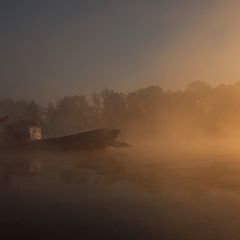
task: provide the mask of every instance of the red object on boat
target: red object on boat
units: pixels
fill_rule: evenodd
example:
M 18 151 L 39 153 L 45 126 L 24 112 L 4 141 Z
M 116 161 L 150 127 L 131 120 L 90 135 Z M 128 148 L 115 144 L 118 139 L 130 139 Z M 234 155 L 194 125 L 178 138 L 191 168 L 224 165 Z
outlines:
M 4 122 L 9 120 L 9 117 L 10 116 L 6 115 L 1 118 L 0 119 L 0 124 Z

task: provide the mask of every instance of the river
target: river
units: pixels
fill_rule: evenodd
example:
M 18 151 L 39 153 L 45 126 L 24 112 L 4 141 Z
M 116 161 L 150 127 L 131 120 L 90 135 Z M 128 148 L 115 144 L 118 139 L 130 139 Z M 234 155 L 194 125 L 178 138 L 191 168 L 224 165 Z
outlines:
M 240 239 L 240 155 L 203 153 L 180 154 L 166 153 L 153 154 L 147 151 L 138 151 L 132 150 L 109 150 L 90 153 L 13 153 L 0 156 L 0 187 L 1 191 L 0 206 L 0 222 L 2 239 L 21 237 L 33 239 L 181 239 L 187 240 L 228 239 Z

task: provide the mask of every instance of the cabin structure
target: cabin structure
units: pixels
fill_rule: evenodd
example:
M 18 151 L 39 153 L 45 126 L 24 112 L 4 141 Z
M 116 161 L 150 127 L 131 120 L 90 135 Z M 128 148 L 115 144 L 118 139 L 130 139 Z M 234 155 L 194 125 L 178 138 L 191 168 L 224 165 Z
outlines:
M 41 128 L 38 122 L 36 121 L 27 121 L 23 120 L 16 123 L 6 125 L 4 130 L 4 134 L 5 140 L 14 141 L 19 141 L 17 142 L 26 141 L 32 141 L 41 140 L 42 136 L 41 132 Z

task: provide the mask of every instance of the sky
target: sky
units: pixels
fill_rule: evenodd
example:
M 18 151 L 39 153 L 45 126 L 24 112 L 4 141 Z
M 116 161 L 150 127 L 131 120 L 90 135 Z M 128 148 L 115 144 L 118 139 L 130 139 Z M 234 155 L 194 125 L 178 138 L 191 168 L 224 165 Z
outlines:
M 188 82 L 199 80 L 203 80 L 213 85 L 224 83 L 229 84 L 240 80 L 239 56 L 240 51 L 239 4 L 236 0 L 93 0 L 21 0 L 2 0 L 0 11 L 0 98 L 10 97 L 16 99 L 34 99 L 40 102 L 54 101 L 59 98 L 69 95 L 85 94 L 94 91 L 99 91 L 108 88 L 126 92 L 151 85 L 158 85 L 165 89 L 177 89 L 184 88 Z

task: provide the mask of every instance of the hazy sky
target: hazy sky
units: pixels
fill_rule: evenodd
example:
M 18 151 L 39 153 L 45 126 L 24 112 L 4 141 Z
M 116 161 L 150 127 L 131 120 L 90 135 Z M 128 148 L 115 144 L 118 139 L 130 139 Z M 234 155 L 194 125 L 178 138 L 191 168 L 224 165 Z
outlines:
M 240 2 L 233 0 L 113 0 L 37 0 L 2 0 L 0 10 L 0 29 L 1 33 L 0 46 L 1 50 L 0 61 L 0 97 L 29 98 L 34 98 L 39 101 L 54 100 L 65 95 L 71 95 L 111 88 L 122 91 L 127 91 L 154 84 L 158 84 L 164 88 L 183 88 L 189 81 L 204 80 L 212 84 L 223 83 L 229 83 L 240 80 L 239 58 L 240 54 L 240 18 L 239 12 Z

